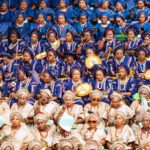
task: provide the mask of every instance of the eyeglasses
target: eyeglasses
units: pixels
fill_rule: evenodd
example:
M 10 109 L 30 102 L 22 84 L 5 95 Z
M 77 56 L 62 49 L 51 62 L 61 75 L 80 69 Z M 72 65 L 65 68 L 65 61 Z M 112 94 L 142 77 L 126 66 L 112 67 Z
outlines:
M 95 120 L 89 120 L 88 123 L 97 123 L 97 121 Z
M 95 98 L 93 98 L 92 101 L 101 101 L 99 99 Z

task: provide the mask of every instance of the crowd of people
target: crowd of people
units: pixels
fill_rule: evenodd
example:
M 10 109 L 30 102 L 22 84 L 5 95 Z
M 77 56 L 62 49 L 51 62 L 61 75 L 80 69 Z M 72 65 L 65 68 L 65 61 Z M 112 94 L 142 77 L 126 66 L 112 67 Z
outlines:
M 106 149 L 115 150 L 150 150 L 150 46 L 150 0 L 0 0 L 0 150 L 102 150 Z

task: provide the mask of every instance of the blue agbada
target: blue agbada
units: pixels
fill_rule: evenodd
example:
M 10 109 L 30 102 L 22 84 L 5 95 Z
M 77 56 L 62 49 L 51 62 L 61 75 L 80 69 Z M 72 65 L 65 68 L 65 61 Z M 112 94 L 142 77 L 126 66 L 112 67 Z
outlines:
M 14 8 L 18 8 L 19 6 L 18 0 L 1 0 L 0 2 L 0 6 L 2 3 L 6 3 L 7 4 L 9 9 Z

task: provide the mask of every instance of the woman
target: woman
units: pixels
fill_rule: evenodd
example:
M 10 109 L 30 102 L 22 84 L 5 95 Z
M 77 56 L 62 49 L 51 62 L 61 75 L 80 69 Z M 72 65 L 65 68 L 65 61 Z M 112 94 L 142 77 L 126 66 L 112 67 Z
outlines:
M 75 96 L 75 94 L 71 91 L 66 91 L 63 96 L 64 103 L 65 104 L 61 106 L 59 110 L 57 110 L 55 114 L 56 122 L 59 122 L 60 119 L 64 113 L 64 112 L 73 117 L 75 121 L 75 125 L 76 124 L 78 129 L 81 130 L 83 127 L 84 118 L 83 111 L 83 107 L 76 104 L 74 104 Z
M 111 146 L 111 150 L 125 150 L 125 145 L 122 143 L 117 142 L 115 143 Z
M 57 54 L 61 55 L 60 54 L 60 40 L 58 38 L 58 32 L 56 28 L 54 27 L 49 28 L 47 29 L 46 34 L 47 42 L 43 45 L 45 45 L 45 51 L 48 49 L 52 48 L 53 49 L 57 52 Z
M 49 119 L 45 116 L 47 115 L 41 114 L 39 114 L 34 117 L 34 121 L 36 126 L 33 128 L 32 133 L 34 137 L 34 139 L 36 139 L 42 142 L 43 142 L 44 146 L 48 148 L 50 150 L 52 150 L 53 136 L 56 130 L 56 126 L 54 125 L 50 127 L 46 124 L 48 120 Z
M 34 140 L 30 142 L 28 148 L 28 150 L 32 150 L 36 149 L 37 150 L 41 150 L 42 148 L 42 142 L 41 142 L 37 140 Z
M 144 77 L 144 72 L 149 69 L 150 69 L 150 62 L 148 59 L 147 61 L 148 51 L 145 47 L 139 47 L 137 50 L 136 57 L 137 55 L 136 70 L 136 74 L 135 74 L 137 78 L 143 79 Z
M 57 30 L 59 34 L 59 36 L 58 36 L 62 42 L 63 41 L 64 41 L 66 36 L 66 32 L 68 28 L 69 29 L 74 32 L 75 32 L 75 29 L 67 22 L 66 21 L 66 17 L 64 13 L 63 12 L 59 12 L 57 15 L 58 19 L 57 17 L 57 24 L 54 25 L 54 26 Z
M 136 142 L 135 140 L 136 147 L 134 148 L 142 148 L 142 143 L 143 145 L 144 141 L 148 140 L 150 137 L 149 133 L 150 131 L 150 125 L 149 127 L 150 119 L 150 114 L 148 113 L 145 113 L 141 114 L 141 116 L 142 128 L 138 128 L 136 132 L 135 131 L 136 138 Z
M 59 145 L 58 150 L 76 150 L 76 148 L 75 148 L 70 140 L 63 140 L 61 141 L 60 142 L 60 147 Z
M 123 64 L 119 66 L 118 67 L 118 79 L 115 79 L 113 83 L 113 87 L 114 91 L 115 91 L 119 92 L 122 96 L 124 100 L 127 105 L 130 105 L 133 100 L 131 97 L 137 92 L 136 82 L 134 78 L 130 78 L 128 77 L 129 73 L 129 69 L 124 65 Z
M 144 85 L 138 88 L 138 92 L 140 97 L 140 99 L 141 100 L 132 102 L 131 106 L 129 107 L 136 113 L 134 114 L 139 116 L 141 113 L 144 113 L 144 109 L 142 105 L 142 97 L 143 97 L 148 101 L 150 97 L 150 88 L 147 86 Z
M 25 123 L 28 123 L 29 122 L 29 118 L 33 118 L 34 114 L 34 108 L 30 103 L 30 95 L 29 91 L 25 88 L 21 88 L 17 91 L 16 95 L 16 99 L 17 97 L 18 102 L 13 104 L 11 108 L 11 111 L 14 112 L 19 112 L 22 116 L 24 120 Z
M 127 125 L 126 124 L 126 116 L 123 112 L 117 111 L 114 117 L 115 117 L 115 124 L 114 126 L 109 128 L 106 139 L 107 143 L 107 147 L 109 148 L 111 147 L 111 143 L 112 144 L 115 142 L 119 142 L 125 144 L 126 148 L 132 148 L 133 146 L 134 141 L 135 143 L 135 137 L 133 132 L 131 128 Z M 131 136 L 128 136 L 129 135 Z
M 100 125 L 100 120 L 98 116 L 96 114 L 92 113 L 88 116 L 87 117 L 86 121 L 87 121 L 89 127 L 82 130 L 82 136 L 86 143 L 87 142 L 91 140 L 93 140 L 97 142 L 99 146 L 100 147 L 102 148 L 105 144 L 106 132 L 105 134 L 104 128 L 98 128 L 99 123 Z
M 117 70 L 118 66 L 123 64 L 124 65 L 128 67 L 130 71 L 133 70 L 134 70 L 135 66 L 135 62 L 133 58 L 128 56 L 124 56 L 124 54 L 125 48 L 123 44 L 118 44 L 113 50 L 113 54 L 114 56 L 109 59 L 108 64 L 108 75 L 111 76 L 117 76 Z
M 33 140 L 33 137 L 30 130 L 29 130 L 25 124 L 22 124 L 22 115 L 18 112 L 12 112 L 10 116 L 10 119 L 11 125 L 8 125 L 3 128 L 1 134 L 2 137 L 7 136 L 8 136 L 7 141 L 11 142 L 13 145 L 15 150 L 17 150 L 21 148 L 25 148 L 24 149 L 28 147 L 28 143 Z
M 143 150 L 149 150 L 150 148 L 150 140 L 146 140 L 142 145 Z
M 106 103 L 102 102 L 101 102 L 103 95 L 104 94 L 100 91 L 96 89 L 92 91 L 89 96 L 91 101 L 90 103 L 85 105 L 84 110 L 84 116 L 87 117 L 88 117 L 88 115 L 92 112 L 96 114 L 101 118 L 103 118 L 104 113 L 107 111 L 108 107 L 108 105 Z
M 14 150 L 14 147 L 12 143 L 10 142 L 4 142 L 3 144 L 2 142 L 1 148 L 0 146 L 1 150 L 5 150 L 9 149 L 10 150 Z
M 126 105 L 121 103 L 122 102 L 122 98 L 121 94 L 120 94 L 117 92 L 113 92 L 110 96 L 110 98 L 111 102 L 109 108 L 108 106 L 107 110 L 103 115 L 104 119 L 108 121 L 107 122 L 108 126 L 110 126 L 114 125 L 115 121 L 115 120 L 114 116 L 116 112 L 120 111 L 124 113 L 126 117 L 127 120 L 128 118 L 128 120 L 132 118 L 134 116 L 134 112 L 131 108 Z
M 48 120 L 53 120 L 55 112 L 59 109 L 59 106 L 56 102 L 52 101 L 52 95 L 50 90 L 48 89 L 42 89 L 44 90 L 40 90 L 40 99 L 39 99 L 37 104 L 35 106 L 35 114 L 37 114 L 41 113 L 45 115 L 46 117 L 47 115 Z

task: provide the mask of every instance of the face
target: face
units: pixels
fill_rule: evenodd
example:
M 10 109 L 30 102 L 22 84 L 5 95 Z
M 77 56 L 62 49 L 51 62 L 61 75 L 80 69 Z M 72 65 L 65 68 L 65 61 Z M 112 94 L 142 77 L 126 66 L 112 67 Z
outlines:
M 61 16 L 58 16 L 58 23 L 62 24 L 65 23 L 65 17 L 63 15 L 59 15 Z
M 66 41 L 71 42 L 69 41 L 73 41 L 73 38 L 71 33 L 69 32 L 67 32 L 66 35 Z
M 66 7 L 66 5 L 64 1 L 62 0 L 61 0 L 59 4 L 60 8 Z
M 74 82 L 75 80 L 77 83 L 80 79 L 81 74 L 80 74 L 79 70 L 74 70 L 72 74 L 72 78 Z
M 92 98 L 91 100 L 92 100 L 91 104 L 92 102 L 92 105 L 97 106 L 98 105 L 100 100 L 101 100 L 101 97 L 99 95 L 95 94 Z
M 80 19 L 81 24 L 85 24 L 87 20 L 86 16 L 81 16 Z
M 86 54 L 87 58 L 89 56 L 95 55 L 95 54 L 92 49 L 87 49 Z
M 116 22 L 118 26 L 121 26 L 123 24 L 123 20 L 120 18 L 116 18 Z
M 41 9 L 45 9 L 47 7 L 45 2 L 43 1 L 41 1 L 40 6 Z
M 144 14 L 140 14 L 139 17 L 139 21 L 140 23 L 144 23 L 146 19 Z
M 20 81 L 23 81 L 25 79 L 26 75 L 23 71 L 19 69 L 18 72 L 18 77 Z
M 49 84 L 52 80 L 48 73 L 44 73 L 43 76 L 43 82 L 48 84 L 48 82 Z
M 144 150 L 150 150 L 150 142 L 148 143 L 144 146 Z
M 38 120 L 37 123 L 38 129 L 42 131 L 47 127 L 46 122 L 42 120 Z
M 55 60 L 56 57 L 52 51 L 49 51 L 47 56 L 47 60 L 50 62 Z
M 54 42 L 56 39 L 55 34 L 54 33 L 50 33 L 49 36 L 49 40 L 50 42 Z
M 118 146 L 113 150 L 124 150 L 122 147 Z
M 26 62 L 30 62 L 31 58 L 30 54 L 26 52 L 23 54 L 23 60 Z
M 0 82 L 3 78 L 3 76 L 1 72 L 0 73 Z
M 106 24 L 108 20 L 106 16 L 102 16 L 101 19 L 102 24 Z
M 148 116 L 144 116 L 142 120 L 142 124 L 144 128 L 150 127 L 149 126 L 150 120 Z
M 86 7 L 86 3 L 82 0 L 80 0 L 79 3 L 79 8 L 82 9 Z
M 115 118 L 115 121 L 116 125 L 123 125 L 125 122 L 122 116 L 121 115 L 117 115 Z
M 74 58 L 72 56 L 68 56 L 66 59 L 67 63 L 70 65 L 72 65 L 74 62 Z
M 36 34 L 32 34 L 31 37 L 31 41 L 33 42 L 37 42 L 38 40 L 38 38 Z
M 138 1 L 137 5 L 138 9 L 143 9 L 144 7 L 144 3 L 142 1 Z
M 115 57 L 119 60 L 121 60 L 123 58 L 123 54 L 122 50 L 117 50 L 115 54 Z
M 37 20 L 39 24 L 40 24 L 44 23 L 44 19 L 45 21 L 44 16 L 40 15 L 38 17 L 38 20 Z
M 109 6 L 109 2 L 107 0 L 102 6 L 103 9 L 107 9 Z
M 88 121 L 89 128 L 93 129 L 97 127 L 97 120 L 93 117 L 91 117 Z
M 147 46 L 148 45 L 150 44 L 150 39 L 147 35 L 145 38 L 144 36 L 144 42 Z
M 78 3 L 78 0 L 71 0 L 73 1 L 73 5 L 75 5 L 75 7 Z
M 14 127 L 18 127 L 20 124 L 20 120 L 18 116 L 16 115 L 15 114 L 12 118 L 11 123 L 12 121 L 12 126 Z
M 114 99 L 111 100 L 111 106 L 114 108 L 118 108 L 120 104 L 120 100 L 114 98 Z
M 41 150 L 41 147 L 37 145 L 35 146 L 30 150 Z
M 43 105 L 47 104 L 49 100 L 47 96 L 43 94 L 41 94 L 40 99 L 41 104 Z
M 145 99 L 148 99 L 149 98 L 148 93 L 148 91 L 143 89 L 139 94 L 141 100 L 142 99 L 142 95 Z
M 20 9 L 21 10 L 27 10 L 27 3 L 25 2 L 21 2 Z
M 124 68 L 120 68 L 118 71 L 118 74 L 119 78 L 123 78 L 127 76 L 127 73 L 125 69 Z
M 106 37 L 111 40 L 113 39 L 113 35 L 114 36 L 112 31 L 108 31 L 106 34 Z
M 145 60 L 145 56 L 146 58 L 145 53 L 144 51 L 140 51 L 138 54 L 138 59 L 141 60 Z
M 27 97 L 23 95 L 20 95 L 18 101 L 19 99 L 19 104 L 22 105 L 24 105 L 26 103 L 27 99 Z
M 18 39 L 16 35 L 17 34 L 11 34 L 10 36 L 10 40 L 12 43 L 16 43 Z
M 14 150 L 9 146 L 8 146 L 3 150 Z
M 21 23 L 25 20 L 24 19 L 23 15 L 18 15 L 18 19 L 17 19 L 19 23 Z
M 128 39 L 132 39 L 130 40 L 135 39 L 135 33 L 133 31 L 129 31 L 128 34 Z
M 102 81 L 104 79 L 104 75 L 102 71 L 98 70 L 97 72 L 96 70 L 96 78 L 98 81 Z
M 118 12 L 122 10 L 122 8 L 121 4 L 117 3 L 116 5 L 116 9 Z
M 74 100 L 70 97 L 69 96 L 65 98 L 65 104 L 68 106 L 72 106 L 72 105 L 74 102 Z
M 1 6 L 1 11 L 7 11 L 8 7 L 6 3 L 3 3 Z
M 84 38 L 85 42 L 87 42 L 91 40 L 91 36 L 89 32 L 85 32 L 84 34 Z

